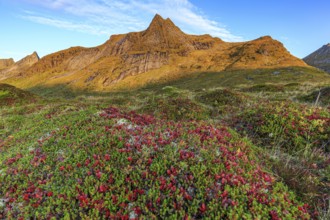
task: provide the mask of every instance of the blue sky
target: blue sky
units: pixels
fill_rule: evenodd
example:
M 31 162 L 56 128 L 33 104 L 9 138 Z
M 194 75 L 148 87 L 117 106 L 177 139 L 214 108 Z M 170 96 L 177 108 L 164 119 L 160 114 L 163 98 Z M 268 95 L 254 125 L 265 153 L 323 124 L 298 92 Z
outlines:
M 90 47 L 102 44 L 113 34 L 125 33 L 133 31 L 138 31 L 146 29 L 154 15 L 158 13 L 165 18 L 170 17 L 174 23 L 187 33 L 194 34 L 202 34 L 207 33 L 227 41 L 247 41 L 266 35 L 270 35 L 275 39 L 280 40 L 293 55 L 302 58 L 330 41 L 330 0 L 324 0 L 182 0 L 54 0 L 0 0 L 0 58 L 7 58 L 11 57 L 18 60 L 36 50 L 41 57 L 50 53 L 73 46 L 81 46 Z

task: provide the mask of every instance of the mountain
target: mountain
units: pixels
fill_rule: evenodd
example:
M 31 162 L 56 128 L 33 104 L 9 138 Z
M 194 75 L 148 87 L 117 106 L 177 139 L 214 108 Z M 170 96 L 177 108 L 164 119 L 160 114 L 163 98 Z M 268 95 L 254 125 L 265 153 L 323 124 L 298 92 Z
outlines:
M 114 35 L 102 45 L 92 48 L 74 47 L 51 54 L 44 57 L 23 72 L 12 74 L 5 80 L 21 87 L 44 86 L 62 84 L 77 88 L 85 88 L 93 90 L 109 90 L 121 87 L 132 87 L 141 86 L 153 82 L 173 80 L 197 72 L 216 72 L 228 70 L 272 68 L 295 66 L 308 67 L 303 61 L 293 56 L 284 48 L 283 44 L 267 36 L 246 42 L 234 43 L 225 42 L 218 38 L 207 35 L 198 36 L 185 34 L 168 18 L 164 20 L 158 13 L 153 19 L 148 28 L 144 31 L 125 34 Z
M 328 72 L 330 73 L 330 43 L 327 43 L 329 44 L 323 46 L 303 59 L 306 63 L 310 65 L 318 68 Z
M 33 52 L 32 54 L 27 56 L 15 63 L 15 66 L 17 66 L 17 69 L 21 69 L 32 66 L 34 64 L 38 62 L 40 58 L 39 57 L 37 53 L 38 52 Z
M 7 68 L 13 65 L 14 65 L 15 62 L 14 61 L 11 57 L 10 59 L 0 59 L 0 70 Z
M 36 52 L 31 53 L 33 54 L 27 56 L 20 60 L 16 62 L 11 58 L 9 59 L 0 59 L 0 80 L 3 79 L 10 77 L 11 77 L 14 75 L 20 75 L 28 69 L 34 64 L 38 62 L 40 58 Z

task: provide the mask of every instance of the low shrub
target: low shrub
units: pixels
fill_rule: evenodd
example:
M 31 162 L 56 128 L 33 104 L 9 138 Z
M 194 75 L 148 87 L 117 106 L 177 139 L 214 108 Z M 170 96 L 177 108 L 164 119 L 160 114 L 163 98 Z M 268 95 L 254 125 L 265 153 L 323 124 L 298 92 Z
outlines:
M 152 114 L 159 118 L 171 120 L 199 120 L 208 119 L 210 114 L 210 110 L 199 104 L 187 98 L 162 98 L 156 97 L 158 98 L 152 99 L 141 108 L 140 107 L 139 112 L 147 113 Z
M 283 86 L 270 84 L 260 84 L 247 88 L 241 89 L 241 91 L 248 92 L 283 92 L 284 90 Z
M 252 150 L 250 145 L 226 127 L 210 125 L 204 122 L 177 122 L 157 119 L 149 115 L 143 115 L 132 112 L 125 112 L 110 106 L 98 115 L 83 116 L 80 121 L 54 130 L 36 141 L 36 145 L 20 152 L 10 154 L 0 165 L 0 218 L 15 219 L 105 219 L 154 219 L 158 218 L 177 219 L 198 219 L 202 218 L 221 219 L 307 219 L 312 217 L 311 208 L 306 204 L 300 203 L 290 191 L 271 174 L 262 169 Z
M 223 105 L 237 106 L 241 104 L 243 100 L 243 96 L 230 90 L 226 89 L 218 89 L 212 91 L 206 92 L 196 97 L 196 100 L 207 105 L 209 105 L 214 107 L 225 106 Z

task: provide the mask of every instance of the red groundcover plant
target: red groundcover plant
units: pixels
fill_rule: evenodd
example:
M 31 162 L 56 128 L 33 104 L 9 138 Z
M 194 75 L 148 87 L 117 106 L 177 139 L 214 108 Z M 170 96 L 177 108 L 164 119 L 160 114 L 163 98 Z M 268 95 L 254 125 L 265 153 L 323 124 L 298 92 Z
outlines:
M 0 198 L 3 204 L 0 208 L 0 217 L 10 219 L 24 219 L 36 217 L 38 219 L 57 219 L 61 218 L 74 219 L 154 219 L 159 218 L 182 219 L 199 219 L 203 218 L 222 219 L 306 219 L 313 217 L 307 204 L 300 203 L 288 189 L 260 166 L 249 144 L 243 141 L 236 134 L 225 127 L 194 121 L 178 122 L 156 119 L 152 116 L 120 111 L 116 108 L 110 107 L 98 115 L 82 119 L 81 122 L 71 127 L 67 126 L 52 132 L 46 138 L 38 140 L 35 147 L 5 160 L 0 167 Z

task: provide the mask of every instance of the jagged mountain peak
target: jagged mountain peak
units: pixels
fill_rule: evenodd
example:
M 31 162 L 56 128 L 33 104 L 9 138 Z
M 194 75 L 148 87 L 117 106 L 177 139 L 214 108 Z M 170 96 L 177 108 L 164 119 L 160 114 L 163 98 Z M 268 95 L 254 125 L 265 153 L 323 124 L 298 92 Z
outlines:
M 37 52 L 35 50 L 31 55 L 38 58 L 39 60 L 40 58 Z
M 169 18 L 165 19 L 158 14 L 157 13 L 146 30 L 142 32 L 142 39 L 144 44 L 152 45 L 154 47 L 160 46 L 162 49 L 169 48 L 179 48 L 178 44 L 183 44 L 187 41 L 187 37 L 186 34 L 181 31 Z
M 168 18 L 164 19 L 163 17 L 158 14 L 156 14 L 149 25 L 148 29 L 146 30 L 154 28 L 175 28 L 175 27 L 177 28 L 173 22 Z
M 40 58 L 39 57 L 36 51 L 33 52 L 33 53 L 23 58 L 17 62 L 16 61 L 16 65 L 19 65 L 30 66 L 39 61 Z
M 185 53 L 193 48 L 190 36 L 181 31 L 169 18 L 165 19 L 158 14 L 156 14 L 152 20 L 150 24 L 146 30 L 139 32 L 133 32 L 126 34 L 113 35 L 105 44 L 104 54 L 119 55 L 137 54 L 159 52 L 168 52 L 176 50 L 175 52 L 181 53 Z
M 156 13 L 152 20 L 150 24 L 151 26 L 153 24 L 165 22 L 165 20 L 161 15 L 157 14 Z

